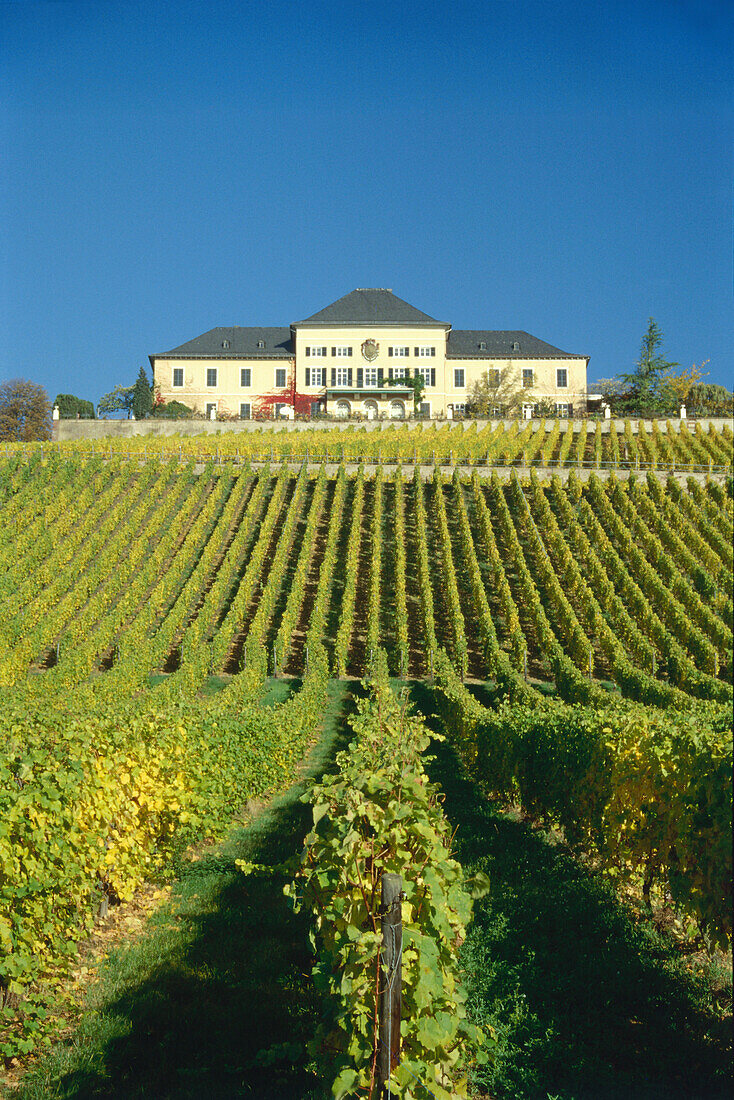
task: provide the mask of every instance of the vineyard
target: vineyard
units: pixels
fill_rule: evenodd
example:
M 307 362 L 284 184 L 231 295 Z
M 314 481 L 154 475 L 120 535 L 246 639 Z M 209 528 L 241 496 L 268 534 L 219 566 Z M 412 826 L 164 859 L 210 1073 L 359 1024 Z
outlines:
M 91 439 L 22 446 L 47 452 L 108 457 L 118 455 L 205 460 L 210 459 L 258 462 L 288 460 L 335 463 L 392 463 L 399 462 L 531 467 L 707 472 L 720 473 L 732 472 L 732 429 L 726 422 L 720 431 L 712 422 L 705 428 L 699 421 L 690 427 L 685 422 L 657 421 L 581 421 L 550 419 L 537 421 L 442 423 L 418 423 L 410 427 L 387 422 L 377 432 L 355 425 L 335 430 L 313 427 L 298 430 L 261 427 L 248 432 L 163 436 L 148 434 L 126 438 Z M 4 451 L 8 457 L 18 445 L 7 444 Z
M 645 898 L 666 896 L 715 943 L 731 935 L 730 764 L 734 608 L 731 482 L 708 473 L 731 468 L 732 432 L 654 425 L 650 430 L 546 425 L 300 432 L 95 442 L 10 448 L 0 459 L 0 935 L 0 1055 L 30 1052 L 43 1033 L 48 991 L 95 920 L 166 864 L 176 846 L 223 834 L 246 800 L 285 787 L 317 736 L 331 679 L 372 680 L 373 708 L 356 728 L 366 740 L 342 766 L 346 804 L 398 737 L 405 759 L 388 788 L 406 782 L 405 801 L 445 845 L 436 873 L 413 833 L 415 874 L 454 898 L 446 869 L 450 842 L 436 799 L 422 796 L 420 756 L 429 735 L 408 727 L 391 695 L 396 680 L 426 682 L 445 733 L 484 794 L 513 802 L 564 830 L 567 840 L 622 880 L 640 879 Z M 415 964 L 417 1035 L 405 1039 L 414 1071 L 438 1053 L 433 1095 L 450 1095 L 454 1039 L 470 1063 L 479 1037 L 450 996 L 436 1025 Z M 372 1042 L 365 1024 L 356 1069 L 332 1066 L 344 1089 L 373 1088 Z M 469 896 L 456 894 L 446 927 L 430 909 L 435 936 L 456 936 L 471 917 Z M 339 1018 L 348 1035 L 367 995 L 361 961 Z M 348 924 L 357 927 L 368 918 L 350 894 Z M 505 480 L 477 465 L 517 466 Z M 415 941 L 430 949 L 414 906 Z M 386 871 L 398 867 L 398 847 L 383 857 Z M 456 960 L 448 950 L 440 962 L 448 974 Z M 276 682 L 279 702 L 265 701 Z M 399 1095 L 413 1096 L 406 1076 Z

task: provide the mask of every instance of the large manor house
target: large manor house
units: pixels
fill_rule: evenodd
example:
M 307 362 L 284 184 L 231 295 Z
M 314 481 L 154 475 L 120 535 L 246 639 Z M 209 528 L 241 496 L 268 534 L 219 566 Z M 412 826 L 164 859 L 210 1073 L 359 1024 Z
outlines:
M 474 383 L 488 371 L 491 385 L 529 392 L 522 414 L 530 417 L 540 402 L 554 404 L 557 415 L 567 416 L 586 411 L 588 357 L 565 352 L 523 331 L 458 330 L 421 312 L 386 289 L 356 289 L 308 318 L 285 327 L 217 327 L 165 353 L 150 356 L 156 390 L 165 402 L 177 400 L 211 419 L 299 415 L 402 419 L 413 414 L 413 390 L 400 382 L 421 375 L 425 384 L 420 409 L 421 416 L 452 418 L 463 414 Z M 500 417 L 504 411 L 498 406 L 491 414 Z

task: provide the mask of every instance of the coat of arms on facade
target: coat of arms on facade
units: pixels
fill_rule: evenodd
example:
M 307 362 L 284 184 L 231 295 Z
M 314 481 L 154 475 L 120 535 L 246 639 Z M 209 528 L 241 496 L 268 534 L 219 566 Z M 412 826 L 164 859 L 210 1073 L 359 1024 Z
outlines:
M 366 361 L 371 362 L 377 358 L 379 351 L 379 344 L 373 339 L 366 339 L 361 346 L 362 355 Z

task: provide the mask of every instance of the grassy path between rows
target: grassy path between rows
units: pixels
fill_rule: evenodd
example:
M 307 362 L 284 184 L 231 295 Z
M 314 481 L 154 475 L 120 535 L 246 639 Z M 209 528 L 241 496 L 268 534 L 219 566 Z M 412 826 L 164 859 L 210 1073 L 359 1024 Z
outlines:
M 304 1043 L 310 1037 L 319 1007 L 308 977 L 313 959 L 307 949 L 307 922 L 293 914 L 283 894 L 284 877 L 244 876 L 235 866 L 236 858 L 274 865 L 299 852 L 310 823 L 310 808 L 298 800 L 344 745 L 344 720 L 351 703 L 347 683 L 333 682 L 322 737 L 310 755 L 298 782 L 261 812 L 248 827 L 235 831 L 211 853 L 184 865 L 169 902 L 153 915 L 142 938 L 113 953 L 101 969 L 100 980 L 90 988 L 86 1010 L 70 1045 L 60 1046 L 25 1076 L 16 1100 L 60 1100 L 64 1098 L 178 1098 L 213 1098 L 256 1097 L 265 1100 L 305 1100 L 320 1095 L 305 1064 Z M 289 1043 L 278 1060 L 268 1066 L 260 1052 Z
M 468 778 L 449 743 L 434 744 L 429 774 L 445 791 L 444 811 L 456 831 L 455 850 L 466 871 L 483 870 L 491 877 L 491 894 L 475 904 L 474 919 L 462 953 L 474 1022 L 497 1029 L 497 1058 L 475 1080 L 495 1100 L 706 1100 L 730 1095 L 731 1020 L 711 996 L 710 979 L 694 977 L 670 940 L 658 934 L 648 922 L 636 923 L 607 886 L 550 837 L 491 805 Z M 424 685 L 414 685 L 413 699 L 426 716 L 434 712 L 431 693 Z

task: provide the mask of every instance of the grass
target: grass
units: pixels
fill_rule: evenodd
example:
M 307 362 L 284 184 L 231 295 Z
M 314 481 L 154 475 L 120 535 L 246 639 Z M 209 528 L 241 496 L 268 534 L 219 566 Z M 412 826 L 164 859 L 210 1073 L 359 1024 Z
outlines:
M 64 1098 L 203 1098 L 257 1097 L 263 1100 L 304 1100 L 324 1094 L 308 1067 L 305 1045 L 321 1007 L 308 978 L 312 960 L 307 944 L 308 919 L 294 916 L 283 895 L 284 874 L 244 876 L 235 866 L 236 858 L 275 865 L 299 852 L 310 823 L 310 808 L 298 801 L 311 782 L 327 768 L 344 740 L 344 718 L 350 702 L 345 683 L 333 682 L 324 721 L 324 732 L 297 783 L 273 802 L 247 828 L 238 830 L 213 852 L 184 866 L 169 903 L 154 914 L 143 937 L 112 954 L 102 968 L 99 982 L 91 987 L 82 1020 L 69 1043 L 57 1047 L 23 1079 L 17 1100 L 60 1100 Z
M 689 1100 L 729 1096 L 730 1026 L 705 977 L 689 973 L 672 940 L 657 933 L 650 922 L 637 922 L 604 883 L 552 837 L 493 806 L 467 777 L 449 743 L 435 747 L 429 774 L 445 791 L 444 811 L 456 830 L 455 851 L 467 871 L 484 870 L 492 882 L 490 895 L 476 903 L 474 920 L 461 956 L 474 1021 L 497 1032 L 496 1061 L 475 1073 L 475 1087 L 495 1100 Z M 417 684 L 412 695 L 427 714 L 433 710 L 429 689 Z

